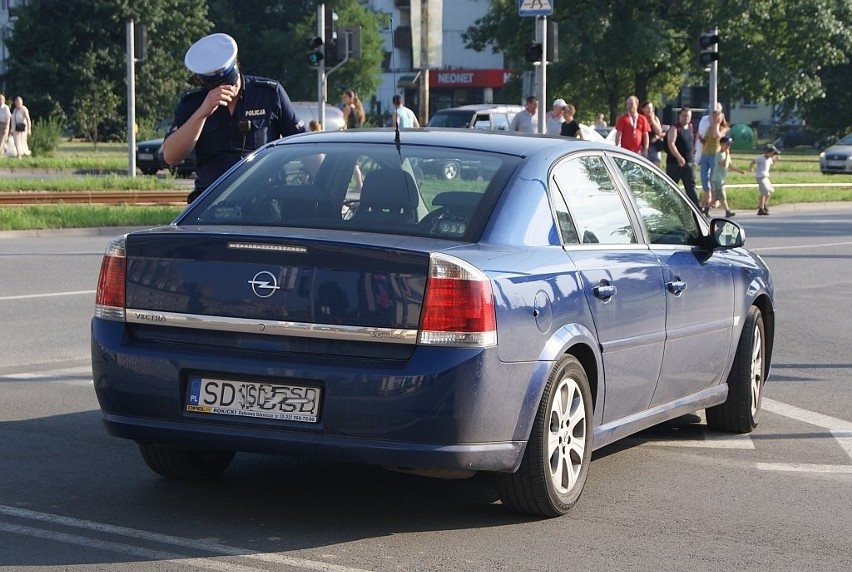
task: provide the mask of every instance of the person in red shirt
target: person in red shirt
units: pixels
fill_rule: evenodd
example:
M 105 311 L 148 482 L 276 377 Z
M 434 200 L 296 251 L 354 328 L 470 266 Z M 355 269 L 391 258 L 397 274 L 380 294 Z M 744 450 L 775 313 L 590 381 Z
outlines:
M 637 97 L 630 95 L 626 101 L 626 113 L 619 117 L 616 124 L 616 133 L 615 140 L 616 144 L 624 148 L 647 157 L 650 126 L 646 118 L 638 112 L 639 101 Z

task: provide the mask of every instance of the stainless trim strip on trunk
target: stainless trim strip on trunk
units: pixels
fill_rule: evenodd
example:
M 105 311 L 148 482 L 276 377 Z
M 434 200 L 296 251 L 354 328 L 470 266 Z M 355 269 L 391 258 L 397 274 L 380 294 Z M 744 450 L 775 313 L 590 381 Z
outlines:
M 316 324 L 269 320 L 262 320 L 156 311 L 127 308 L 126 313 L 126 322 L 132 323 L 231 332 L 329 339 L 337 340 L 379 342 L 414 345 L 417 340 L 418 330 L 359 326 Z

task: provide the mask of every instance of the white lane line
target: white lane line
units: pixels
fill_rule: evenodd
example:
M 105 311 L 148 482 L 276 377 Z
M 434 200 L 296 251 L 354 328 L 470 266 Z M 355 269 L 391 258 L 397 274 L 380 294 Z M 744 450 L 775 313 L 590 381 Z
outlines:
M 830 474 L 852 474 L 852 465 L 832 465 L 810 464 L 796 464 L 774 463 L 756 463 L 757 469 L 765 471 L 790 472 L 825 473 Z
M 7 296 L 0 297 L 0 301 L 31 299 L 53 297 L 71 296 L 84 295 L 93 295 L 97 292 L 94 290 L 86 290 L 84 291 L 74 291 L 50 293 Z
M 648 440 L 649 443 L 657 446 L 676 447 L 697 448 L 726 449 L 752 450 L 756 449 L 752 440 L 748 435 L 719 435 L 707 434 L 705 439 L 672 440 L 672 439 L 659 440 L 653 439 Z
M 17 380 L 45 379 L 52 378 L 62 378 L 73 377 L 81 375 L 87 375 L 91 378 L 92 368 L 89 366 L 82 366 L 82 367 L 58 369 L 39 372 L 31 372 L 0 375 L 0 380 L 4 379 Z M 87 380 L 91 383 L 91 379 Z
M 772 247 L 750 248 L 750 250 L 754 252 L 762 252 L 786 250 L 799 250 L 825 247 L 844 246 L 848 246 L 852 245 L 852 242 L 845 242 L 823 243 L 803 245 L 776 246 Z
M 104 540 L 100 540 L 77 535 L 0 522 L 0 531 L 69 544 L 116 553 L 125 554 L 138 558 L 155 561 L 159 564 L 168 563 L 224 572 L 234 571 L 249 572 L 257 572 L 260 568 L 242 566 L 227 562 L 198 558 L 191 558 L 184 555 L 143 548 Z
M 211 543 L 136 529 L 112 525 L 13 507 L 0 505 L 0 514 L 70 527 L 83 529 L 132 538 L 138 538 L 154 542 L 205 551 L 224 556 L 235 556 L 303 569 L 324 572 L 368 572 L 364 570 L 287 556 L 276 553 L 254 553 L 250 550 L 238 548 L 216 543 Z
M 762 409 L 780 415 L 813 425 L 827 429 L 852 459 L 852 422 L 850 422 L 807 410 L 798 407 L 768 399 L 764 397 L 762 401 Z

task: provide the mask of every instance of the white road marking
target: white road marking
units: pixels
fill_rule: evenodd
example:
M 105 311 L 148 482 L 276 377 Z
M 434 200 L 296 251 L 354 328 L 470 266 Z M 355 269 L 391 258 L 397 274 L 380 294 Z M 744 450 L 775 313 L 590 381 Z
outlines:
M 68 377 L 75 377 L 81 375 L 88 375 L 91 379 L 92 370 L 91 366 L 82 366 L 84 367 L 67 368 L 43 371 L 41 372 L 31 372 L 0 375 L 0 380 L 6 379 L 13 380 L 25 380 L 37 379 L 42 380 L 50 378 L 56 378 L 56 381 L 61 381 L 66 382 Z M 92 383 L 89 378 L 88 383 Z
M 797 250 L 839 246 L 852 246 L 852 242 L 847 241 L 845 242 L 823 243 L 800 245 L 777 246 L 769 247 L 751 248 L 750 250 L 757 253 L 763 252 L 785 250 Z
M 811 464 L 796 464 L 774 463 L 757 463 L 756 465 L 759 470 L 768 471 L 793 472 L 821 473 L 836 474 L 852 474 L 852 465 L 833 465 Z
M 0 514 L 52 524 L 139 539 L 203 551 L 210 552 L 219 556 L 233 556 L 301 569 L 323 572 L 368 572 L 360 569 L 287 556 L 277 553 L 256 553 L 250 550 L 214 543 L 96 522 L 13 507 L 0 505 Z M 113 548 L 106 548 L 99 545 L 104 542 L 75 535 L 69 535 L 46 530 L 21 527 L 27 529 L 27 535 L 35 535 L 34 531 L 39 532 L 40 537 L 113 551 L 124 552 L 125 544 L 109 543 Z M 159 560 L 163 558 L 181 558 L 180 563 L 194 566 L 220 570 L 243 570 L 256 572 L 257 568 L 241 567 L 223 562 L 221 568 L 217 562 L 205 559 L 192 558 L 155 551 L 150 552 L 166 555 L 157 557 L 149 556 L 144 557 Z M 0 530 L 7 530 L 7 526 L 15 526 L 1 523 Z M 82 544 L 81 539 L 94 544 Z M 9 532 L 26 533 L 15 530 L 8 530 Z M 129 546 L 133 550 L 146 550 Z
M 31 299 L 53 297 L 87 295 L 93 295 L 97 292 L 94 290 L 88 290 L 84 291 L 74 291 L 50 293 L 7 296 L 0 297 L 0 301 Z
M 780 415 L 823 428 L 828 429 L 848 455 L 852 459 L 852 422 L 839 419 L 769 399 L 763 397 L 761 409 Z
M 660 446 L 673 447 L 702 448 L 721 449 L 730 449 L 751 450 L 756 449 L 752 440 L 748 435 L 718 435 L 708 433 L 704 439 L 688 439 L 683 440 L 671 439 L 652 439 L 648 440 L 649 444 Z

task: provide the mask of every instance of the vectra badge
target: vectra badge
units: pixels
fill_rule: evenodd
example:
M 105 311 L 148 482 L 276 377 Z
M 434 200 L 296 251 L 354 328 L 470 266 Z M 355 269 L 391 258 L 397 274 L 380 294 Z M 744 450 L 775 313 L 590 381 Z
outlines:
M 272 296 L 280 287 L 275 276 L 270 271 L 261 271 L 254 276 L 252 280 L 248 281 L 252 288 L 254 294 L 260 298 L 267 298 Z

